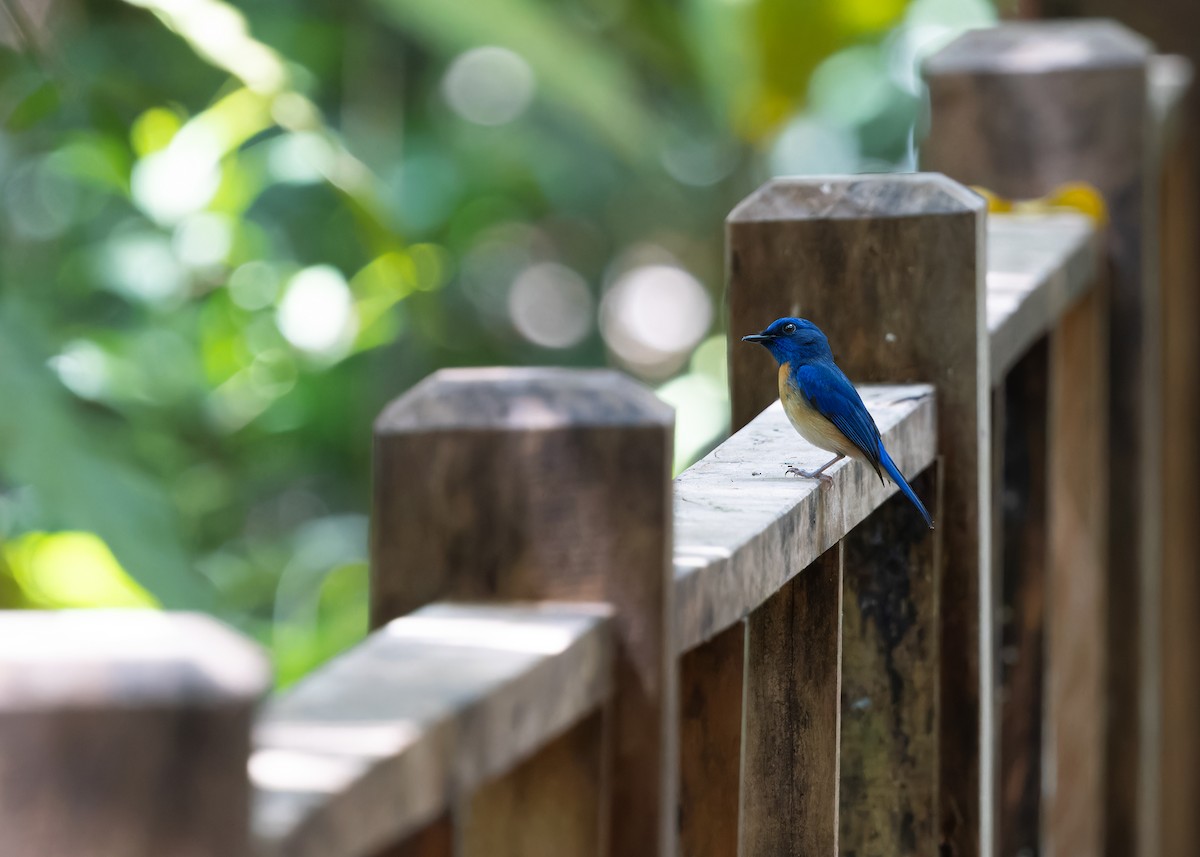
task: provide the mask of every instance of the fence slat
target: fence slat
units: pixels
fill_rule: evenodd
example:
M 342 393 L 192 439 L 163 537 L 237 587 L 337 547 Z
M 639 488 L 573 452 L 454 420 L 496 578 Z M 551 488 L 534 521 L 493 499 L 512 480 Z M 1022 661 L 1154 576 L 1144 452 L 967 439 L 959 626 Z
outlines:
M 455 857 L 454 846 L 454 831 L 452 818 L 448 814 L 441 817 L 418 832 L 400 842 L 372 855 L 372 857 Z
M 1050 550 L 1047 608 L 1046 745 L 1054 756 L 1046 778 L 1046 824 L 1043 853 L 1057 857 L 1083 857 L 1104 853 L 1104 730 L 1106 650 L 1105 645 L 1106 584 L 1104 554 L 1107 548 L 1107 448 L 1104 416 L 1107 391 L 1106 297 L 1102 287 L 1071 310 L 1051 337 L 1050 366 L 1049 530 Z
M 996 845 L 997 854 L 1036 853 L 1040 846 L 1042 784 L 1043 693 L 1048 546 L 1047 496 L 1048 342 L 1044 335 L 1016 362 L 996 392 L 1004 404 L 995 409 L 998 462 L 993 475 L 1001 499 L 997 504 L 999 529 L 995 587 L 1002 617 L 998 624 L 998 773 Z
M 1107 21 L 1015 23 L 965 34 L 925 62 L 925 76 L 930 88 L 932 124 L 922 158 L 925 166 L 1016 200 L 1041 197 L 1063 182 L 1087 182 L 1098 188 L 1106 200 L 1110 222 L 1106 243 L 1111 270 L 1109 430 L 1112 472 L 1124 477 L 1110 481 L 1109 501 L 1112 519 L 1122 525 L 1109 528 L 1110 604 L 1109 633 L 1110 675 L 1107 755 L 1106 843 L 1113 854 L 1134 854 L 1138 848 L 1139 815 L 1149 809 L 1142 794 L 1156 775 L 1151 741 L 1157 717 L 1152 683 L 1144 685 L 1141 662 L 1158 621 L 1147 622 L 1148 613 L 1156 611 L 1160 536 L 1157 442 L 1161 388 L 1154 342 L 1160 328 L 1158 290 L 1148 273 L 1147 186 L 1147 43 L 1126 29 Z
M 938 577 L 934 541 L 905 498 L 895 494 L 844 539 L 840 832 L 840 853 L 860 857 L 898 857 L 936 854 L 938 846 L 937 789 L 937 603 Z M 928 498 L 931 512 L 937 520 L 942 514 L 933 499 L 939 494 L 935 469 L 931 468 L 911 483 L 920 496 Z
M 160 857 L 247 857 L 249 788 L 246 771 L 253 706 L 269 686 L 267 662 L 255 646 L 213 620 L 201 616 L 144 611 L 38 612 L 0 613 L 0 854 L 45 857 Z
M 670 648 L 671 590 L 670 581 L 672 411 L 644 388 L 614 371 L 506 370 L 439 371 L 389 406 L 376 423 L 375 498 L 372 543 L 372 617 L 376 624 L 409 611 L 434 597 L 607 601 L 614 605 L 617 647 L 614 707 L 611 850 L 615 854 L 674 853 L 677 707 L 676 660 Z
M 739 622 L 683 655 L 680 664 L 680 831 L 679 854 L 683 857 L 726 857 L 737 854 L 741 797 L 741 762 L 744 694 L 745 623 Z
M 941 641 L 940 834 L 950 853 L 959 857 L 978 854 L 981 753 L 986 758 L 991 739 L 989 710 L 990 676 L 981 674 L 980 639 L 990 636 L 991 607 L 988 590 L 978 584 L 990 577 L 989 401 L 988 341 L 984 315 L 985 289 L 983 200 L 941 175 L 921 174 L 774 180 L 741 203 L 727 219 L 730 335 L 759 330 L 775 317 L 798 312 L 817 323 L 828 335 L 839 364 L 855 382 L 932 383 L 936 387 L 938 450 L 945 462 L 942 531 L 945 562 L 941 594 Z M 733 342 L 729 355 L 734 428 L 742 426 L 776 397 L 776 373 L 768 355 Z
M 1188 115 L 1177 116 L 1178 135 L 1164 135 L 1161 226 L 1165 366 L 1164 460 L 1166 464 L 1164 493 L 1163 668 L 1163 746 L 1171 749 L 1163 756 L 1163 855 L 1186 854 L 1200 838 L 1200 731 L 1196 727 L 1196 712 L 1200 710 L 1200 588 L 1200 529 L 1195 525 L 1200 504 L 1200 338 L 1195 334 L 1200 320 L 1200 248 L 1195 240 L 1200 228 L 1200 97 L 1193 91 Z M 1192 6 L 1193 21 L 1198 7 Z
M 796 855 L 833 857 L 838 854 L 838 775 L 840 704 L 842 549 L 837 545 L 791 580 L 748 619 L 742 855 Z
M 606 844 L 604 795 L 605 763 L 604 717 L 598 711 L 539 751 L 510 776 L 488 783 L 467 799 L 459 857 L 600 857 Z

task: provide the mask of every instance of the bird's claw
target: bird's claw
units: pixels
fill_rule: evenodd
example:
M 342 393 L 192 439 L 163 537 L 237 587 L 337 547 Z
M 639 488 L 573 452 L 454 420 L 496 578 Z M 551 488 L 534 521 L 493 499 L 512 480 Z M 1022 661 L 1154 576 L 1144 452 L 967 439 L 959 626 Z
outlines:
M 819 479 L 823 488 L 828 489 L 833 485 L 833 480 L 830 475 L 822 472 L 812 471 L 806 471 L 793 466 L 788 466 L 784 475 L 794 475 L 805 478 L 814 479 Z

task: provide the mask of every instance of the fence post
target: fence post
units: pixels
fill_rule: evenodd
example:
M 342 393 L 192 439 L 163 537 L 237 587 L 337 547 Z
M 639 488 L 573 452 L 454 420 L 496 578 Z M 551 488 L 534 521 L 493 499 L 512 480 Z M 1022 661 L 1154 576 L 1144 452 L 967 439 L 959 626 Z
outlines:
M 926 634 L 939 635 L 940 660 L 938 830 L 947 854 L 978 854 L 981 756 L 989 749 L 991 676 L 981 675 L 980 640 L 989 636 L 990 592 L 978 584 L 990 578 L 989 400 L 988 341 L 984 318 L 984 215 L 982 199 L 941 176 L 920 174 L 773 180 L 740 204 L 727 220 L 730 336 L 761 330 L 776 317 L 797 313 L 814 321 L 828 334 L 837 360 L 854 382 L 930 382 L 937 387 L 938 439 L 944 483 L 938 534 L 943 540 L 944 573 L 933 585 L 940 589 L 940 625 L 932 604 L 919 610 Z M 767 354 L 733 341 L 729 350 L 734 429 L 743 425 L 777 397 L 775 369 Z M 869 651 L 858 659 L 851 647 L 879 645 L 879 640 L 843 637 L 843 664 L 873 669 L 892 663 L 890 651 Z M 900 805 L 909 775 L 920 776 L 919 768 L 893 773 L 894 803 Z M 843 599 L 846 609 L 862 610 L 857 594 L 848 590 Z M 903 830 L 882 832 L 894 842 L 903 841 Z M 884 740 L 903 743 L 903 730 Z M 881 794 L 880 790 L 857 790 L 851 794 Z M 847 752 L 867 752 L 866 748 L 842 747 Z M 862 676 L 869 683 L 889 678 Z M 857 569 L 847 579 L 859 581 Z
M 194 615 L 145 611 L 39 612 L 0 612 L 0 854 L 45 857 L 161 857 L 248 857 L 250 787 L 247 768 L 253 707 L 268 687 L 268 664 L 256 647 L 213 620 Z
M 618 647 L 612 726 L 612 795 L 608 847 L 613 855 L 674 854 L 676 674 L 671 627 L 671 461 L 673 418 L 669 408 L 640 386 L 615 372 L 554 370 L 463 370 L 437 372 L 388 407 L 376 423 L 372 569 L 372 623 L 378 625 L 436 598 L 609 601 L 615 606 Z M 597 831 L 583 830 L 571 841 L 530 844 L 528 854 L 597 854 Z M 595 764 L 587 755 L 561 753 L 564 763 Z M 462 837 L 467 846 L 487 840 L 477 828 Z M 512 787 L 535 785 L 517 771 L 511 777 Z M 492 788 L 487 800 L 504 800 Z M 550 789 L 556 778 L 541 777 Z
M 1102 192 L 1108 208 L 1111 314 L 1103 297 L 1091 296 L 1072 309 L 1051 337 L 1048 509 L 1053 521 L 1075 525 L 1052 533 L 1049 590 L 1051 616 L 1063 616 L 1061 599 L 1074 591 L 1072 619 L 1048 629 L 1047 729 L 1056 762 L 1048 768 L 1045 844 L 1065 853 L 1138 853 L 1139 819 L 1147 810 L 1144 789 L 1157 778 L 1154 747 L 1146 740 L 1157 728 L 1157 702 L 1142 670 L 1149 637 L 1157 628 L 1157 590 L 1160 561 L 1158 439 L 1161 386 L 1153 343 L 1159 324 L 1157 287 L 1147 274 L 1148 230 L 1146 67 L 1149 50 L 1145 40 L 1109 21 L 1019 23 L 967 33 L 926 62 L 933 125 L 922 157 L 926 166 L 1010 198 L 1038 198 L 1064 182 L 1087 182 Z M 1088 389 L 1103 381 L 1104 345 L 1092 345 L 1086 330 L 1106 322 L 1111 365 L 1106 389 Z M 1088 473 L 1090 481 L 1110 485 L 1106 503 L 1063 477 L 1067 473 Z M 1104 747 L 1099 733 L 1105 696 L 1110 706 Z M 1108 401 L 1107 433 L 1098 418 Z M 1097 534 L 1104 534 L 1107 544 L 1093 544 Z M 1108 690 L 1101 685 L 1108 669 Z
M 860 857 L 915 857 L 937 853 L 939 841 L 937 719 L 938 680 L 937 589 L 938 583 L 937 542 L 906 498 L 896 493 L 844 538 L 841 762 L 840 853 Z M 944 518 L 937 465 L 912 478 L 911 484 L 938 522 Z
M 745 677 L 744 772 L 741 853 L 748 855 L 838 855 L 838 781 L 842 636 L 842 548 L 837 544 L 804 569 L 748 617 L 746 636 L 748 663 Z

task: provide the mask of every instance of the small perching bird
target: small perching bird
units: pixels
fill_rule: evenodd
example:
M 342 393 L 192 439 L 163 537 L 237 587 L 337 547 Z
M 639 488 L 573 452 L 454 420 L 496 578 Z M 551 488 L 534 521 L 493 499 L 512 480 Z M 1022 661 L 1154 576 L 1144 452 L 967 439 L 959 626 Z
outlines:
M 789 465 L 786 473 L 832 482 L 825 470 L 846 456 L 866 461 L 883 480 L 884 471 L 918 510 L 932 530 L 933 520 L 884 447 L 878 428 L 855 388 L 835 363 L 827 338 L 812 322 L 801 318 L 785 317 L 776 320 L 761 333 L 744 336 L 743 341 L 760 343 L 768 349 L 779 364 L 778 384 L 780 398 L 788 418 L 800 435 L 817 447 L 835 453 L 835 457 L 815 471 L 804 471 Z

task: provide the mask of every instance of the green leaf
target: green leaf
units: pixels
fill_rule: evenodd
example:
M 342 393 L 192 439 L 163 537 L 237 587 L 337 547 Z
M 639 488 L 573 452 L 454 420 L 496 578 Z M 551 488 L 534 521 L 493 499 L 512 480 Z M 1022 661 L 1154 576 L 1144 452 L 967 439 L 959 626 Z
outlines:
M 27 130 L 55 113 L 61 105 L 61 95 L 58 87 L 53 81 L 44 81 L 17 102 L 5 120 L 5 124 L 8 130 L 15 132 Z
M 11 298 L 0 306 L 0 409 L 0 476 L 10 483 L 29 486 L 35 493 L 45 529 L 92 531 L 108 545 L 122 567 L 167 608 L 211 609 L 212 593 L 206 582 L 194 571 L 182 543 L 169 498 L 162 487 L 138 468 L 127 451 L 127 436 L 116 440 L 104 431 L 101 417 L 78 407 L 46 366 L 48 350 L 31 317 Z
M 444 0 L 374 0 L 399 25 L 447 57 L 479 45 L 498 45 L 518 53 L 532 68 L 540 94 L 590 125 L 593 133 L 631 161 L 641 161 L 658 154 L 644 145 L 647 140 L 660 139 L 659 121 L 645 102 L 624 58 L 598 40 L 587 38 L 563 21 L 556 5 L 526 0 L 475 0 L 471 2 L 448 2 Z

